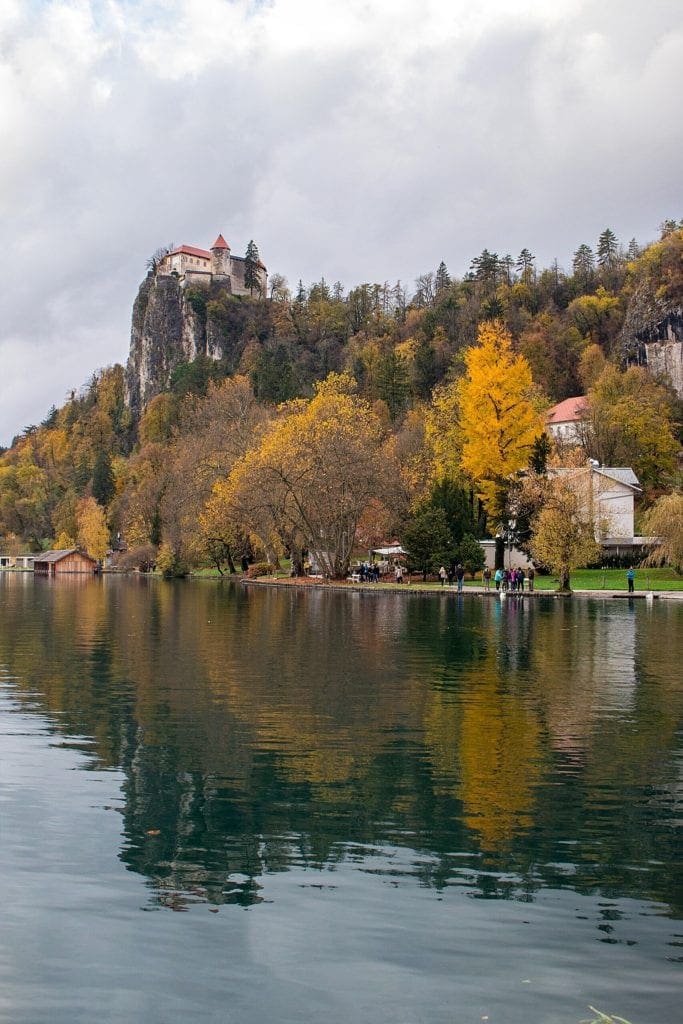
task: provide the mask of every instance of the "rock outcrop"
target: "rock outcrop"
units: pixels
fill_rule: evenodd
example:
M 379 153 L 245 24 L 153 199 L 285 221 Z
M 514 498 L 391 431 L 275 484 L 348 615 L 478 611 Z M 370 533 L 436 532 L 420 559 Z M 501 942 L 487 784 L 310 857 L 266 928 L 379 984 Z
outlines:
M 654 376 L 667 377 L 679 397 L 683 398 L 683 307 L 660 298 L 653 290 L 648 281 L 641 281 L 634 292 L 628 306 L 621 336 L 627 360 L 647 367 Z
M 183 291 L 174 277 L 149 275 L 141 285 L 133 307 L 130 351 L 125 373 L 125 402 L 137 417 L 157 394 L 168 388 L 173 370 L 181 363 L 193 360 L 205 348 L 203 327 L 193 309 L 186 303 Z
M 270 332 L 270 317 L 267 302 L 232 296 L 229 286 L 214 283 L 209 287 L 184 287 L 175 275 L 149 274 L 142 283 L 133 307 L 130 351 L 125 372 L 125 400 L 136 420 L 155 396 L 169 389 L 174 370 L 182 364 L 192 362 L 201 356 L 217 361 L 224 360 L 226 373 L 235 371 L 248 340 L 264 341 Z

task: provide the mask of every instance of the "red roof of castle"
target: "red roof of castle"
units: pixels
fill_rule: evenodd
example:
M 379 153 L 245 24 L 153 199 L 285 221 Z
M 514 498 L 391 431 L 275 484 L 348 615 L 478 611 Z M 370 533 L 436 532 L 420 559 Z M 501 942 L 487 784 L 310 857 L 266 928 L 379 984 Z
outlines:
M 219 235 L 211 248 L 214 249 L 230 249 L 230 246 L 226 242 L 221 233 Z
M 588 404 L 586 396 L 579 396 L 566 399 L 551 408 L 546 414 L 546 421 L 550 424 L 578 421 L 582 417 L 586 410 Z
M 181 254 L 185 254 L 204 258 L 210 261 L 211 257 L 211 252 L 199 248 L 183 244 L 183 245 L 177 247 L 171 251 L 168 255 Z

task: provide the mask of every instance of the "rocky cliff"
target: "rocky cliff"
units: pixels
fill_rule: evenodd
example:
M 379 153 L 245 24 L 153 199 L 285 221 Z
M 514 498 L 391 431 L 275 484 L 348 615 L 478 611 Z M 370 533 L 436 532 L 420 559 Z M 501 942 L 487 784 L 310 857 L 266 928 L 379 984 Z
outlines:
M 657 294 L 647 280 L 639 283 L 628 305 L 622 333 L 622 339 L 627 361 L 646 366 L 654 376 L 667 377 L 679 397 L 683 398 L 683 307 L 674 301 L 667 301 Z
M 150 274 L 142 283 L 133 307 L 130 351 L 125 372 L 125 401 L 137 419 L 154 397 L 169 388 L 173 372 L 180 364 L 191 362 L 201 356 L 224 361 L 226 372 L 234 372 L 248 340 L 264 341 L 270 332 L 270 317 L 267 303 L 233 296 L 227 287 L 214 284 L 209 288 L 183 288 L 175 276 Z

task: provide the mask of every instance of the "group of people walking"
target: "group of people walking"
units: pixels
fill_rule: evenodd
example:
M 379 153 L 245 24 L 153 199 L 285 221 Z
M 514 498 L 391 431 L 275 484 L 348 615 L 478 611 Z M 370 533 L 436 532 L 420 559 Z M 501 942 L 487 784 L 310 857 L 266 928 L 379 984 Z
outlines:
M 497 591 L 523 592 L 526 580 L 528 584 L 528 589 L 531 593 L 534 588 L 535 570 L 531 565 L 526 573 L 520 566 L 514 569 L 497 569 L 493 575 L 490 568 L 485 567 L 482 572 L 482 582 L 485 590 L 489 592 L 493 578 Z M 442 564 L 439 570 L 438 574 L 442 587 L 447 582 L 451 586 L 455 578 L 458 591 L 462 591 L 465 577 L 465 568 L 459 563 L 454 569 L 447 570 Z
M 534 587 L 535 573 L 534 567 L 530 565 L 526 574 L 522 567 L 499 569 L 495 571 L 494 578 L 495 586 L 497 591 L 523 592 L 525 587 L 525 581 L 527 582 L 529 592 L 533 592 Z M 486 589 L 490 589 L 484 583 Z

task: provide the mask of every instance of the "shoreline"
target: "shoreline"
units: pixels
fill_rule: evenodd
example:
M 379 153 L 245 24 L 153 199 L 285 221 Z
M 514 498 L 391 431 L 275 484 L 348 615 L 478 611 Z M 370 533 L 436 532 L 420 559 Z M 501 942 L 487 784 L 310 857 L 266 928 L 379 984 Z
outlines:
M 564 599 L 575 596 L 633 600 L 683 600 L 683 591 L 640 590 L 630 594 L 626 591 L 609 589 L 597 590 L 573 589 L 568 593 L 542 589 L 531 591 L 498 591 L 493 587 L 487 591 L 483 586 L 466 586 L 461 593 L 453 586 L 442 586 L 425 584 L 365 583 L 312 579 L 304 577 L 284 578 L 262 577 L 251 579 L 242 576 L 240 583 L 246 586 L 259 586 L 311 590 L 315 589 L 339 592 L 390 594 L 410 593 L 414 595 L 431 597 L 440 595 L 458 598 L 468 595 L 502 600 L 535 599 L 541 597 Z

